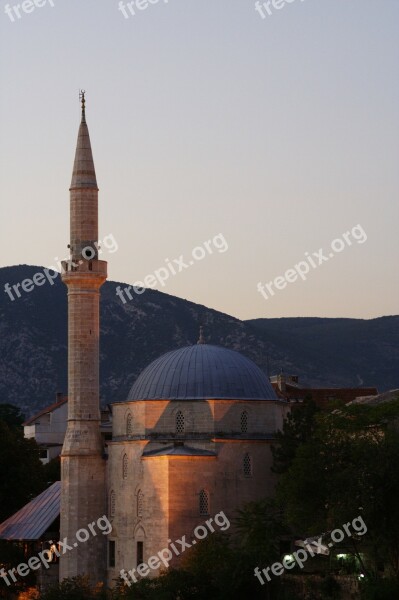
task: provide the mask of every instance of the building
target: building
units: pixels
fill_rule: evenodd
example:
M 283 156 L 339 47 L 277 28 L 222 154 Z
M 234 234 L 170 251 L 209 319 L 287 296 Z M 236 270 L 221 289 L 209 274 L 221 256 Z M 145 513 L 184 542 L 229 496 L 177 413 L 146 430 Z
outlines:
M 378 392 L 377 388 L 373 387 L 343 388 L 315 388 L 299 385 L 299 376 L 280 374 L 270 378 L 272 386 L 279 398 L 285 400 L 292 405 L 303 403 L 307 399 L 312 399 L 315 404 L 321 408 L 328 406 L 329 402 L 340 401 L 346 404 L 353 401 L 357 398 L 365 396 L 377 396 Z
M 68 414 L 68 398 L 60 393 L 57 393 L 55 403 L 41 410 L 23 423 L 25 437 L 34 439 L 41 448 L 41 460 L 44 465 L 60 455 L 64 441 L 67 428 Z M 100 429 L 104 442 L 112 438 L 112 414 L 109 406 L 101 410 L 101 414 Z
M 142 372 L 126 397 L 112 406 L 112 437 L 107 443 L 102 435 L 99 390 L 99 309 L 100 288 L 107 276 L 107 264 L 98 259 L 98 189 L 85 112 L 85 102 L 83 95 L 81 124 L 79 130 L 70 193 L 70 245 L 71 259 L 63 264 L 63 280 L 68 290 L 68 400 L 63 398 L 25 423 L 27 433 L 36 437 L 47 451 L 65 435 L 61 456 L 61 484 L 48 490 L 0 526 L 0 538 L 43 543 L 50 537 L 54 541 L 54 524 L 60 519 L 60 540 L 67 540 L 71 546 L 52 567 L 53 572 L 59 568 L 59 579 L 87 574 L 93 583 L 102 582 L 112 585 L 123 569 L 130 571 L 184 535 L 188 541 L 195 528 L 222 512 L 229 518 L 246 503 L 272 495 L 275 481 L 270 469 L 272 461 L 271 444 L 286 415 L 288 403 L 277 396 L 267 377 L 252 361 L 232 350 L 206 344 L 202 330 L 197 344 L 169 352 L 153 362 Z M 92 535 L 81 544 L 78 535 L 104 516 L 112 523 L 112 530 L 105 535 Z M 40 522 L 33 532 L 31 523 Z
M 60 455 L 64 441 L 67 423 L 67 415 L 68 411 L 67 404 L 67 398 L 61 394 L 57 394 L 56 402 L 40 411 L 27 420 L 23 424 L 25 438 L 35 439 L 38 444 L 41 448 L 41 462 L 45 464 Z
M 130 570 L 168 546 L 169 541 L 192 536 L 194 528 L 222 510 L 230 519 L 237 509 L 248 502 L 262 499 L 272 494 L 274 483 L 270 468 L 272 461 L 270 445 L 277 430 L 281 428 L 287 404 L 277 398 L 265 374 L 250 360 L 234 351 L 205 343 L 202 334 L 199 343 L 163 355 L 144 370 L 131 389 L 126 401 L 113 404 L 113 438 L 109 444 L 108 477 L 109 517 L 113 526 L 109 541 L 108 581 L 118 577 L 121 569 Z
M 68 398 L 57 396 L 57 402 L 25 422 L 25 434 L 36 439 L 43 449 L 43 461 L 61 452 L 61 480 L 0 525 L 0 538 L 30 544 L 34 548 L 52 544 L 56 538 L 72 545 L 52 566 L 51 579 L 88 575 L 93 583 L 102 582 L 112 585 L 122 572 L 130 572 L 184 536 L 191 541 L 196 529 L 222 512 L 230 519 L 244 504 L 273 495 L 275 480 L 270 468 L 272 463 L 271 445 L 290 407 L 310 396 L 321 406 L 332 399 L 353 400 L 359 396 L 376 396 L 375 388 L 337 389 L 301 388 L 297 377 L 276 376 L 272 381 L 249 359 L 232 350 L 207 344 L 201 327 L 198 342 L 184 348 L 174 349 L 155 360 L 143 371 L 125 397 L 112 405 L 112 434 L 109 416 L 100 410 L 99 385 L 99 308 L 100 290 L 107 277 L 107 263 L 98 259 L 98 188 L 85 112 L 84 93 L 70 192 L 70 260 L 63 263 L 63 280 L 68 290 Z M 87 530 L 105 516 L 113 527 L 103 535 L 93 535 L 82 542 L 77 533 Z M 152 574 L 159 573 L 159 566 L 153 567 Z
M 70 260 L 63 262 L 62 279 L 68 290 L 68 423 L 61 456 L 61 539 L 75 539 L 77 532 L 106 513 L 105 453 L 100 428 L 99 369 L 99 309 L 100 289 L 107 277 L 107 263 L 98 259 L 98 188 L 88 129 L 85 116 L 85 98 L 83 92 L 81 123 L 79 129 L 70 192 Z M 89 544 L 78 544 L 63 556 L 60 562 L 60 579 L 87 573 L 93 582 L 103 581 L 106 565 L 106 544 L 103 536 L 92 536 Z
M 38 557 L 42 551 L 50 550 L 54 540 L 59 540 L 60 522 L 60 482 L 55 482 L 48 488 L 10 517 L 0 524 L 0 539 L 16 544 L 23 548 L 26 560 L 34 557 L 39 564 L 39 568 L 36 572 L 37 566 L 32 571 L 37 573 L 37 583 L 42 589 L 57 582 L 59 577 L 59 567 L 58 558 L 54 553 L 44 569 Z M 7 585 L 13 581 L 18 581 L 17 576 L 13 575 L 2 570 L 2 577 Z
M 122 569 L 131 569 L 166 547 L 170 540 L 189 534 L 210 515 L 222 511 L 230 515 L 246 502 L 272 494 L 274 482 L 269 468 L 272 460 L 270 445 L 277 429 L 281 428 L 287 404 L 277 397 L 265 374 L 250 360 L 233 351 L 206 344 L 201 331 L 199 344 L 167 353 L 147 367 L 130 390 L 126 400 L 113 405 L 113 430 L 106 457 L 100 431 L 99 385 L 99 290 L 107 275 L 106 263 L 98 260 L 98 189 L 85 113 L 84 95 L 70 194 L 71 235 L 70 242 L 71 261 L 64 263 L 63 280 L 68 288 L 68 398 L 68 423 L 61 459 L 61 538 L 74 539 L 78 530 L 84 528 L 104 514 L 108 514 L 113 527 L 107 547 L 104 536 L 96 536 L 60 558 L 60 579 L 88 573 L 94 582 L 107 580 L 110 585 Z

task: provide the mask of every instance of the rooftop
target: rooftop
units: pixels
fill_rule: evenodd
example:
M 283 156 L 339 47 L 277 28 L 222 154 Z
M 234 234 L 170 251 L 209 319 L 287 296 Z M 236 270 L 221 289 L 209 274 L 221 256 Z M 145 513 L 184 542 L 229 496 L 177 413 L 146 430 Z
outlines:
M 127 401 L 164 399 L 177 400 L 210 399 L 275 400 L 278 399 L 266 375 L 254 362 L 237 352 L 217 346 L 202 343 L 169 352 L 154 361 L 141 373 L 129 392 Z

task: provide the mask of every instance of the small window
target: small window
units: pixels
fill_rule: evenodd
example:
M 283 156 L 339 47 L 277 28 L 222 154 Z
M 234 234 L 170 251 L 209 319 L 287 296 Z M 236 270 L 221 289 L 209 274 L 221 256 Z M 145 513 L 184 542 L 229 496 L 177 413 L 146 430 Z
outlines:
M 185 428 L 185 420 L 182 411 L 178 411 L 176 415 L 176 434 L 180 435 L 184 434 Z
M 244 476 L 247 477 L 252 477 L 252 461 L 250 456 L 247 452 L 244 456 L 243 461 L 243 468 Z
M 247 433 L 248 431 L 248 415 L 247 411 L 243 411 L 241 415 L 241 433 Z
M 114 517 L 115 515 L 116 499 L 116 495 L 114 491 L 111 491 L 110 495 L 110 499 L 109 510 L 110 517 Z
M 143 563 L 144 561 L 144 544 L 142 541 L 138 541 L 137 544 L 136 550 L 137 554 L 137 567 Z
M 116 553 L 115 548 L 115 541 L 109 541 L 109 567 L 111 568 L 115 567 L 115 557 Z
M 126 454 L 123 456 L 122 467 L 122 475 L 123 479 L 127 479 L 128 471 L 128 458 Z
M 126 423 L 126 432 L 127 436 L 131 436 L 133 433 L 133 419 L 131 414 L 130 412 L 127 416 Z
M 209 515 L 210 510 L 209 501 L 209 495 L 207 491 L 202 489 L 199 495 L 199 514 L 203 516 L 208 515 Z
M 144 499 L 143 494 L 141 490 L 139 490 L 137 494 L 137 515 L 138 517 L 142 517 L 143 515 L 143 503 Z

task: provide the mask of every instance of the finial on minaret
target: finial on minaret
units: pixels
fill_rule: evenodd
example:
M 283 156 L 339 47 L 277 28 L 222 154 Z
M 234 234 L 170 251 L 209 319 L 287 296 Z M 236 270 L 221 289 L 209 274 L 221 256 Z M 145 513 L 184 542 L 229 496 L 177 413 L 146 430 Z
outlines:
M 85 90 L 79 90 L 79 99 L 81 103 L 82 114 L 81 121 L 79 128 L 71 183 L 70 190 L 85 189 L 93 189 L 98 191 L 95 170 L 90 141 L 89 133 L 86 121 L 85 108 Z M 78 239 L 85 243 L 87 237 L 79 234 Z M 86 227 L 93 217 L 89 217 L 89 221 L 81 227 Z
M 84 123 L 86 122 L 85 113 L 85 95 L 86 91 L 84 90 L 80 90 L 79 94 L 79 98 L 81 102 L 82 108 L 82 122 Z
M 202 325 L 200 327 L 200 331 L 199 338 L 197 344 L 206 344 L 205 338 L 204 335 L 204 329 Z

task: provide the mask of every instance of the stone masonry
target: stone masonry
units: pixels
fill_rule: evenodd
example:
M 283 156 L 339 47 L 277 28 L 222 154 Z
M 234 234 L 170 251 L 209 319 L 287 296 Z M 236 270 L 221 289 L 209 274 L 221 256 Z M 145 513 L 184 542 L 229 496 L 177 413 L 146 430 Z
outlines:
M 107 263 L 98 259 L 98 190 L 88 129 L 86 122 L 83 96 L 82 119 L 79 130 L 70 193 L 70 261 L 63 263 L 63 281 L 68 287 L 68 425 L 61 457 L 61 476 L 62 482 L 61 505 L 61 541 L 67 538 L 68 545 L 76 547 L 62 555 L 60 561 L 60 580 L 79 575 L 88 575 L 93 583 L 104 581 L 106 564 L 106 541 L 103 535 L 91 535 L 86 542 L 79 542 L 76 536 L 78 531 L 96 521 L 106 513 L 105 470 L 104 452 L 100 431 L 99 374 L 99 291 L 107 276 Z

